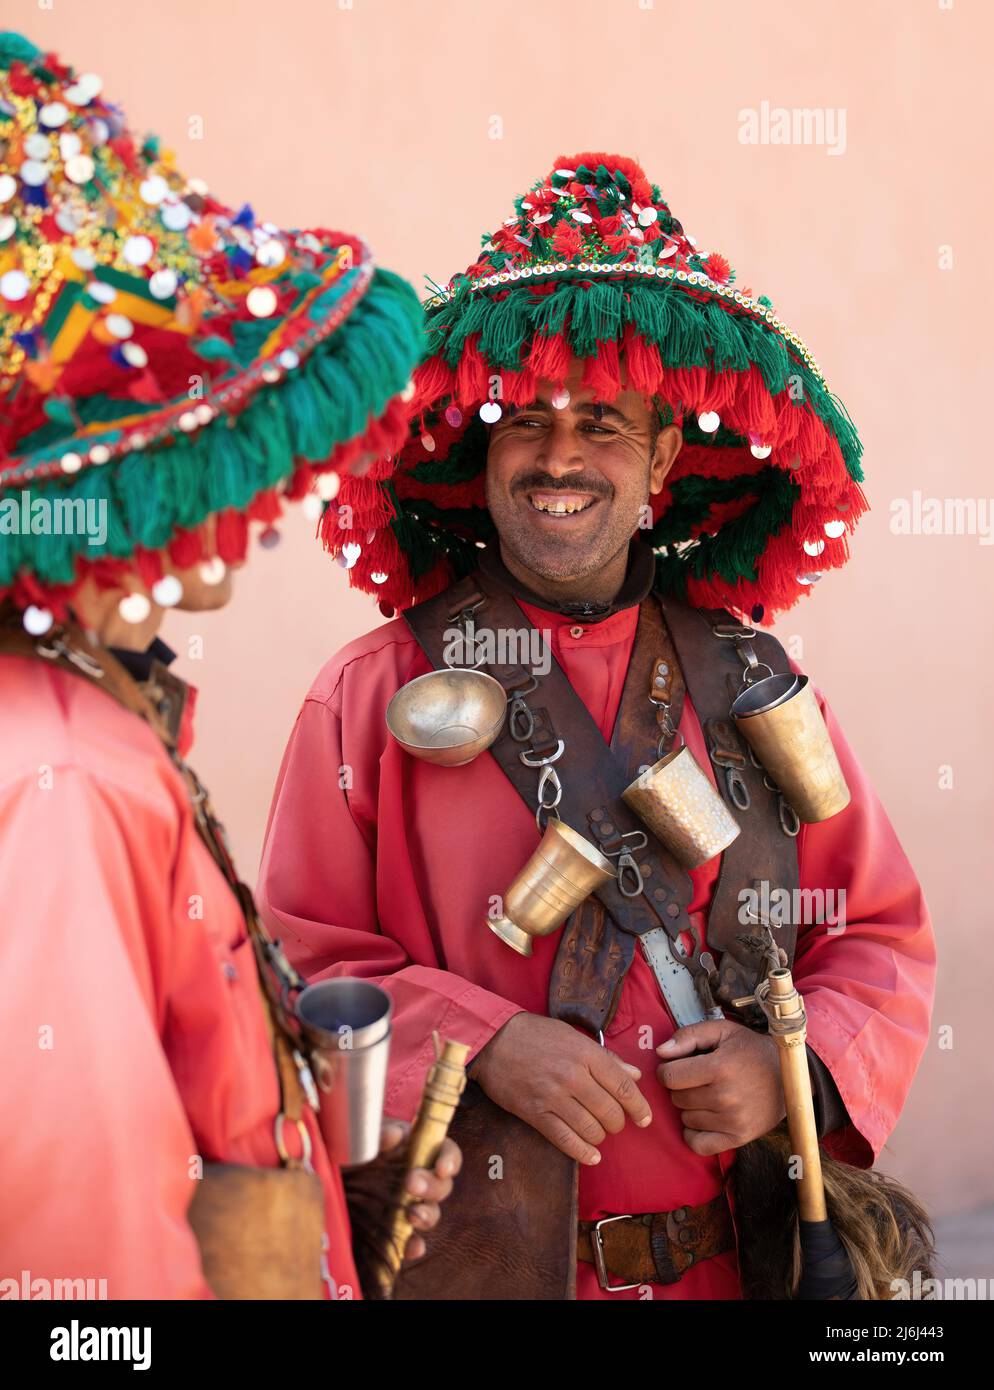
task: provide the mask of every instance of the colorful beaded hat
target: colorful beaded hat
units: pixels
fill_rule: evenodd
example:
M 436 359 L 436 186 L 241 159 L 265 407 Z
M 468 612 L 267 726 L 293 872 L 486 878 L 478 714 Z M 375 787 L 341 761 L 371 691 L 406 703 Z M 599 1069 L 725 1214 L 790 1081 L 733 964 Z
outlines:
M 176 601 L 176 579 L 161 583 L 163 550 L 176 567 L 243 558 L 252 518 L 271 526 L 285 497 L 301 497 L 319 474 L 342 472 L 399 447 L 407 433 L 407 411 L 400 400 L 424 341 L 418 297 L 402 279 L 375 267 L 365 242 L 327 229 L 288 233 L 257 219 L 249 206 L 233 211 L 179 173 L 155 139 L 135 140 L 94 74 L 79 74 L 15 34 L 0 34 L 0 596 L 29 611 L 37 631 L 63 614 L 74 589 L 88 574 L 109 585 L 135 574 L 158 602 Z M 105 525 L 80 525 L 101 505 Z
M 791 606 L 826 571 L 848 559 L 847 534 L 867 505 L 860 489 L 860 445 L 854 426 L 805 345 L 778 317 L 767 299 L 739 289 L 726 258 L 699 250 L 633 159 L 590 152 L 557 160 L 550 174 L 515 202 L 513 215 L 488 237 L 476 262 L 425 301 L 428 355 L 415 373 L 409 441 L 393 459 L 379 461 L 364 478 L 347 479 L 321 523 L 325 545 L 349 567 L 352 585 L 379 596 L 384 613 L 430 596 L 472 569 L 495 531 L 483 493 L 488 421 L 532 401 L 537 380 L 564 381 L 571 356 L 584 360 L 583 384 L 608 402 L 626 385 L 654 399 L 663 420 L 681 423 L 685 442 L 661 495 L 651 498 L 658 587 L 698 606 L 731 608 L 757 622 Z

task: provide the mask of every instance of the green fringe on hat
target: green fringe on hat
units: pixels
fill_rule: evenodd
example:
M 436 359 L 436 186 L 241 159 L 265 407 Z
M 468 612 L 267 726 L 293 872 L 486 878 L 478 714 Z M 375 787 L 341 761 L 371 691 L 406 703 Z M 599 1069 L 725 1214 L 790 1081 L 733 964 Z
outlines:
M 468 340 L 479 334 L 478 349 L 492 370 L 520 370 L 533 335 L 564 335 L 576 357 L 594 357 L 599 343 L 619 340 L 626 325 L 659 351 L 664 368 L 698 367 L 741 372 L 755 364 L 772 396 L 794 385 L 837 439 L 850 477 L 861 483 L 860 443 L 850 415 L 805 364 L 792 356 L 782 338 L 758 321 L 695 298 L 674 282 L 627 282 L 621 294 L 618 285 L 599 281 L 579 286 L 584 273 L 576 272 L 577 280 L 563 279 L 551 293 L 535 296 L 533 286 L 516 285 L 501 297 L 469 292 L 469 281 L 456 282 L 453 298 L 428 312 L 426 323 L 430 354 L 438 353 L 451 368 L 457 368 Z
M 89 545 L 85 534 L 40 535 L 0 534 L 0 588 L 12 584 L 22 570 L 30 572 L 43 584 L 70 584 L 76 577 L 76 559 L 128 558 L 139 548 L 158 550 L 168 545 L 178 531 L 197 527 L 210 516 L 231 509 L 246 511 L 255 497 L 290 477 L 297 462 L 323 463 L 339 444 L 358 437 L 404 387 L 422 344 L 421 308 L 408 283 L 382 268 L 343 325 L 316 345 L 309 356 L 279 383 L 259 391 L 233 423 L 224 415 L 191 436 L 177 434 L 169 443 L 130 454 L 117 463 L 86 467 L 73 476 L 21 484 L 13 476 L 0 496 L 18 498 L 22 488 L 34 498 L 107 501 L 108 535 L 102 544 Z

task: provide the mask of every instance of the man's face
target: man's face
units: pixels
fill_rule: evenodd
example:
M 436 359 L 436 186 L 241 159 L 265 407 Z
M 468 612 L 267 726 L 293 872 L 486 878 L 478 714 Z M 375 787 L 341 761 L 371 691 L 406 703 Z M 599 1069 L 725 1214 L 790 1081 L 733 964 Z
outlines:
M 650 494 L 658 493 L 683 441 L 675 425 L 662 430 L 654 443 L 655 408 L 638 393 L 625 389 L 611 404 L 595 405 L 594 392 L 581 386 L 582 364 L 574 361 L 566 383 L 570 401 L 561 409 L 551 404 L 558 387 L 548 381 L 538 383 L 535 400 L 512 415 L 507 413 L 491 428 L 487 458 L 486 499 L 504 549 L 531 572 L 551 580 L 579 579 L 596 573 L 630 543 Z

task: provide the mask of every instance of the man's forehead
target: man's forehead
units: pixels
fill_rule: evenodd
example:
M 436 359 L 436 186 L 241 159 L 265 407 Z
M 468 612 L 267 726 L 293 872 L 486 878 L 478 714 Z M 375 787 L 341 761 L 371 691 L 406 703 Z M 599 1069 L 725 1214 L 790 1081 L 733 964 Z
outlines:
M 623 390 L 610 401 L 598 400 L 594 391 L 588 388 L 573 388 L 569 390 L 569 401 L 564 405 L 558 405 L 556 399 L 563 388 L 551 383 L 538 383 L 532 401 L 518 408 L 563 409 L 586 415 L 602 415 L 606 417 L 634 421 L 644 420 L 651 408 L 640 394 L 632 390 Z

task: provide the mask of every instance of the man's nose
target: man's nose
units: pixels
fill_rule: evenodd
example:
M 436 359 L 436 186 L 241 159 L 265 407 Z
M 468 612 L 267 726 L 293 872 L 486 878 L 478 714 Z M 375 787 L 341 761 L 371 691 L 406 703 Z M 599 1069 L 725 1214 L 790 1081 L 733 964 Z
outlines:
M 543 447 L 535 461 L 537 465 L 544 467 L 550 475 L 558 478 L 574 472 L 582 472 L 586 466 L 576 432 L 566 426 L 566 422 L 562 422 L 549 430 L 543 443 Z

